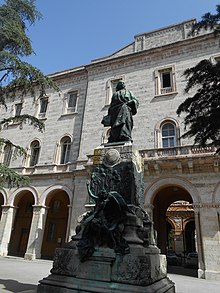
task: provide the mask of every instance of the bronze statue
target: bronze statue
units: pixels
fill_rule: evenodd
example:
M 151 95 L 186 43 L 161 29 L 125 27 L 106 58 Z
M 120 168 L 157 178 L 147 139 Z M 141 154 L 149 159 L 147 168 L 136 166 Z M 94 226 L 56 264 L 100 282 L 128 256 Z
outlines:
M 132 93 L 131 91 L 127 90 L 124 81 L 119 81 L 116 87 L 116 92 L 113 94 L 111 103 L 108 111 L 108 115 L 104 117 L 101 123 L 105 126 L 111 126 L 110 135 L 108 142 L 109 143 L 115 142 L 132 141 L 131 133 L 133 126 L 133 118 L 132 116 L 136 114 L 139 103 L 136 97 Z

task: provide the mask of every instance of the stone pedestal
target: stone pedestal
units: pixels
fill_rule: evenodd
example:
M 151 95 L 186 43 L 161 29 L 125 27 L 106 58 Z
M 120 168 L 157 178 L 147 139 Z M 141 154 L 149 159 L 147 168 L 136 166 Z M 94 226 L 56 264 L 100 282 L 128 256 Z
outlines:
M 44 293 L 67 293 L 78 292 L 82 293 L 87 292 L 114 293 L 132 293 L 136 292 L 141 293 L 153 292 L 162 293 L 167 292 L 171 293 L 175 292 L 174 285 L 166 276 L 166 256 L 160 255 L 157 248 L 154 247 L 145 249 L 131 249 L 131 253 L 124 256 L 115 254 L 114 251 L 108 248 L 99 248 L 87 262 L 80 263 L 76 248 L 59 248 L 56 251 L 53 267 L 49 276 L 41 281 L 37 292 Z
M 125 145 L 118 144 L 113 146 L 101 147 L 94 150 L 93 167 L 90 183 L 88 185 L 88 191 L 95 203 L 94 210 L 89 212 L 83 219 L 81 224 L 76 230 L 76 234 L 65 248 L 56 249 L 53 267 L 49 276 L 41 280 L 37 293 L 90 293 L 113 293 L 135 293 L 154 293 L 175 292 L 174 283 L 167 278 L 166 265 L 166 257 L 160 254 L 160 250 L 156 247 L 155 235 L 152 222 L 149 216 L 143 209 L 143 202 L 144 194 L 143 183 L 142 160 L 131 144 Z

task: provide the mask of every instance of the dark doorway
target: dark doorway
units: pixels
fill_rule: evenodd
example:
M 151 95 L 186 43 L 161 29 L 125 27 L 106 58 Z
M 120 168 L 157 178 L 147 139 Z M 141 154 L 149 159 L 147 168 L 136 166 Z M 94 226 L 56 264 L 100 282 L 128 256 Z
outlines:
M 41 253 L 41 257 L 45 259 L 53 259 L 55 249 L 62 246 L 65 242 L 68 218 L 68 212 L 69 198 L 65 191 L 57 191 L 49 195 L 45 204 L 49 207 L 47 215 L 45 227 Z
M 11 232 L 11 236 L 9 245 L 9 249 L 8 254 L 11 255 L 23 257 L 26 251 L 28 242 L 29 235 L 31 224 L 33 212 L 34 199 L 32 194 L 30 193 L 25 193 L 27 194 L 20 195 L 17 199 L 15 203 L 15 205 L 17 208 L 13 227 Z

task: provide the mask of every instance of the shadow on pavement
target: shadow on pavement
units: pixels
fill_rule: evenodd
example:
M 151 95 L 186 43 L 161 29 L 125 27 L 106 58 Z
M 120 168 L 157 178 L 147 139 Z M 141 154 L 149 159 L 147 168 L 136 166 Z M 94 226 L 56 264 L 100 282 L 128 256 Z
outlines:
M 168 266 L 167 268 L 167 272 L 171 274 L 175 274 L 189 276 L 197 278 L 198 276 L 198 272 L 196 268 L 187 268 L 180 266 Z
M 9 279 L 0 279 L 0 285 L 2 285 L 4 286 L 1 286 L 3 291 L 1 292 L 11 292 L 16 293 L 28 290 L 34 290 L 36 289 L 36 285 L 31 284 L 27 284 L 21 283 L 15 280 Z

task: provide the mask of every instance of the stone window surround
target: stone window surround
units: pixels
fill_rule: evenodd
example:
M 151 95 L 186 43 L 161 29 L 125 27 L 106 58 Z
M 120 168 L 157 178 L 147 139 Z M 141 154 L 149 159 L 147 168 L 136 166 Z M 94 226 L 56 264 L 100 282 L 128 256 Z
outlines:
M 37 138 L 36 138 L 32 140 L 28 148 L 27 153 L 28 155 L 26 160 L 26 164 L 24 164 L 28 167 L 31 167 L 32 168 L 36 166 L 39 162 L 40 155 L 41 149 L 41 143 L 39 139 Z M 33 144 L 36 142 L 38 142 L 38 147 L 39 145 L 38 150 L 39 148 L 38 152 L 38 156 L 36 164 L 32 165 L 31 164 L 32 156 L 32 152 Z
M 155 148 L 163 148 L 162 143 L 162 126 L 163 128 L 164 124 L 169 123 L 173 124 L 175 128 L 176 146 L 180 146 L 181 145 L 180 140 L 180 129 L 179 122 L 175 119 L 170 117 L 166 117 L 158 122 L 155 128 Z
M 54 163 L 58 165 L 65 165 L 69 163 L 70 162 L 67 162 L 63 164 L 59 163 L 61 162 L 61 158 L 62 144 L 63 140 L 68 137 L 70 138 L 70 156 L 71 158 L 72 149 L 73 139 L 71 135 L 70 134 L 67 134 L 63 135 L 57 143 L 56 145 L 56 149 L 54 157 Z
M 80 93 L 81 92 L 77 89 L 70 89 L 72 90 L 68 90 L 68 92 L 64 94 L 63 101 L 63 109 L 62 113 L 63 112 L 61 116 L 67 115 L 71 115 L 76 114 L 78 113 L 77 108 L 78 110 L 78 105 Z M 70 94 L 74 94 L 72 93 L 77 94 L 75 107 L 71 108 L 73 107 L 68 107 L 69 100 Z
M 35 116 L 39 119 L 47 119 L 46 116 L 46 114 L 48 110 L 48 106 L 50 101 L 49 102 L 49 98 L 46 94 L 45 96 L 43 96 L 37 99 L 36 104 Z M 47 100 L 47 103 L 46 112 L 40 112 L 41 110 L 41 101 L 43 100 Z
M 176 86 L 176 78 L 175 65 L 173 64 L 169 64 L 171 65 L 167 65 L 160 67 L 156 68 L 154 72 L 155 78 L 155 96 L 164 96 L 172 94 L 176 94 L 177 93 Z M 171 88 L 166 93 L 166 89 L 163 93 L 161 90 L 161 74 L 164 72 L 170 72 L 171 74 Z

